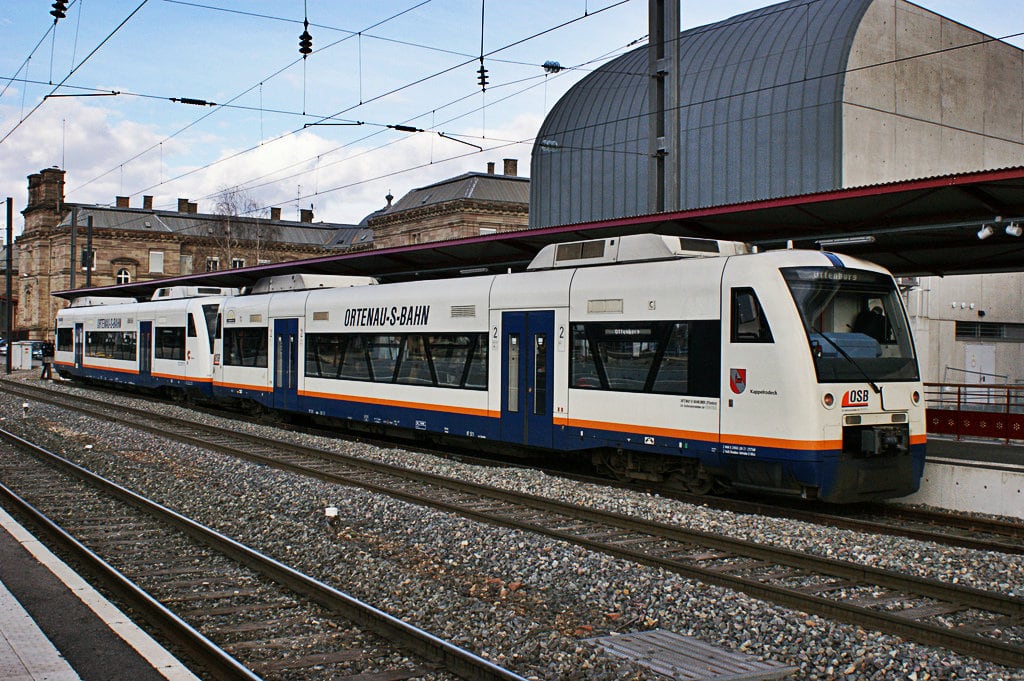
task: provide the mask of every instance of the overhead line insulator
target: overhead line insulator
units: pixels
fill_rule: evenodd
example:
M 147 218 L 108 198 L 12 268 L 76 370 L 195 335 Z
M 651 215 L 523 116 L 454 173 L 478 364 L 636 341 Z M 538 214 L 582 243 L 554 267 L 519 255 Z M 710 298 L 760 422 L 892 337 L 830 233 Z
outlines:
M 478 81 L 480 85 L 482 90 L 485 91 L 488 83 L 487 74 L 487 70 L 483 64 L 483 59 L 481 56 L 480 61 L 480 66 L 477 72 L 478 74 Z
M 304 60 L 312 51 L 312 37 L 308 30 L 308 19 L 304 19 L 304 32 L 300 35 L 299 46 L 299 51 L 302 55 Z
M 200 106 L 217 106 L 217 104 L 213 102 L 209 102 L 205 100 L 189 98 L 183 98 L 170 98 L 170 101 L 184 104 Z
M 53 9 L 49 12 L 54 18 L 55 25 L 60 19 L 66 18 L 67 2 L 63 0 L 56 0 L 52 5 Z

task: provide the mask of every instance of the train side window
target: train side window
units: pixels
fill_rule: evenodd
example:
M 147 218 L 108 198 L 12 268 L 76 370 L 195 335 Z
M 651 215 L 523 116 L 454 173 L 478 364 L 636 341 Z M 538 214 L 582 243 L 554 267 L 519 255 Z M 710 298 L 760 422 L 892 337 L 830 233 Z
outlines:
M 755 292 L 750 288 L 732 288 L 731 343 L 773 343 L 773 337 L 766 318 Z
M 394 381 L 396 369 L 402 345 L 402 337 L 395 335 L 382 335 L 371 336 L 368 340 L 370 361 L 372 370 L 372 380 L 376 382 L 390 383 Z
M 185 327 L 156 327 L 154 330 L 154 358 L 181 361 L 185 359 Z
M 187 318 L 187 322 L 186 333 L 188 338 L 197 338 L 197 331 L 195 318 L 193 313 L 188 313 Z
M 488 386 L 488 346 L 486 334 L 477 334 L 472 340 L 465 372 L 463 384 L 466 389 L 486 390 Z
M 410 334 L 404 338 L 403 342 L 401 362 L 398 367 L 396 382 L 404 384 L 417 385 L 436 385 L 432 373 L 429 354 L 424 336 L 417 334 Z
M 218 311 L 218 305 L 210 304 L 202 306 L 209 344 L 210 352 L 214 353 L 214 345 L 215 335 L 218 339 L 220 335 L 219 323 L 220 319 Z
M 265 327 L 243 327 L 239 328 L 224 329 L 224 366 L 259 367 L 264 368 L 268 366 L 268 342 L 267 331 Z
M 363 335 L 352 335 L 347 337 L 342 358 L 341 358 L 338 378 L 345 380 L 372 380 L 370 367 L 371 363 L 369 353 L 369 336 Z
M 65 352 L 69 352 L 73 351 L 73 328 L 59 328 L 56 335 L 57 341 L 57 351 Z

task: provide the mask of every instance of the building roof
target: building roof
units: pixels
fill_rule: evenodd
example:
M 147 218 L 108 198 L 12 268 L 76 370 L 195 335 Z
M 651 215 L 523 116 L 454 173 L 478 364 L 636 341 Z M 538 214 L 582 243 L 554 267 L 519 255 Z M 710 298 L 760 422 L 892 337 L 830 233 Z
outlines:
M 530 179 L 523 177 L 474 172 L 469 172 L 462 175 L 412 190 L 384 211 L 372 214 L 370 218 L 447 203 L 463 199 L 484 202 L 491 202 L 529 205 Z
M 841 110 L 844 74 L 854 36 L 871 0 L 790 0 L 681 33 L 679 45 L 679 208 L 687 209 L 837 189 L 841 186 Z M 537 134 L 531 165 L 531 228 L 647 213 L 648 163 L 648 47 L 641 47 L 609 62 L 576 84 L 552 109 Z
M 198 238 L 211 236 L 215 227 L 224 220 L 224 216 L 212 214 L 187 213 L 139 208 L 110 207 L 81 204 L 65 204 L 67 208 L 78 207 L 78 229 L 83 230 L 91 216 L 94 229 L 111 229 L 159 234 L 173 234 Z M 335 248 L 347 248 L 353 245 L 372 241 L 372 231 L 355 225 L 327 223 L 303 223 L 292 221 L 242 217 L 234 217 L 234 221 L 245 225 L 251 230 L 264 227 L 273 232 L 273 241 L 310 247 Z M 57 228 L 69 229 L 74 215 L 69 211 Z

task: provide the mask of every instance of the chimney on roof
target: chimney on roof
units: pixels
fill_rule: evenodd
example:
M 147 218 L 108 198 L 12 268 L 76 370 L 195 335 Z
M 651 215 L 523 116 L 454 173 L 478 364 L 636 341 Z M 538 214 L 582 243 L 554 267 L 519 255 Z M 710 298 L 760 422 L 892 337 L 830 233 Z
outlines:
M 63 192 L 65 171 L 55 167 L 51 167 L 34 174 L 28 176 L 28 184 L 29 198 L 26 210 L 31 210 L 37 208 L 46 208 L 52 210 L 58 210 L 64 202 Z
M 177 213 L 189 213 L 189 200 L 186 198 L 178 198 L 177 203 Z
M 116 208 L 130 208 L 130 198 L 126 196 L 116 196 Z
M 307 223 L 313 223 L 313 209 L 300 209 L 300 222 Z
M 270 219 L 274 221 L 281 221 L 281 207 L 270 207 Z
M 198 207 L 196 202 L 189 202 L 188 205 L 188 212 L 191 214 L 197 214 L 198 210 Z
M 503 159 L 504 167 L 504 175 L 509 176 L 517 176 L 517 159 Z
M 149 195 L 143 195 L 143 208 L 147 210 L 153 210 L 153 196 Z
M 492 175 L 495 174 L 495 163 L 493 162 L 488 162 L 487 165 L 487 173 Z

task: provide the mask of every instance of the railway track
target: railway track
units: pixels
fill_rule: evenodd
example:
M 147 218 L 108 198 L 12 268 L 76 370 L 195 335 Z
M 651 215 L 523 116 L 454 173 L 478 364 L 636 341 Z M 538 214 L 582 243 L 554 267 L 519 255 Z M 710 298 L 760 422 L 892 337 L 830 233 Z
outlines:
M 369 674 L 366 678 L 399 679 L 427 676 L 438 679 L 524 681 L 519 676 L 383 612 L 10 433 L 0 430 L 0 437 L 11 446 L 0 449 L 0 499 L 8 507 L 61 546 L 179 647 L 212 679 L 323 678 L 322 674 Z
M 102 404 L 90 406 L 77 396 L 69 406 L 187 443 L 340 484 L 353 485 L 485 522 L 536 532 L 594 550 L 674 572 L 709 583 L 729 587 L 772 602 L 1011 666 L 1024 667 L 1024 599 L 819 557 L 605 512 L 362 460 L 215 427 Z M 61 401 L 58 393 L 44 398 Z
M 617 482 L 561 467 L 551 467 L 549 461 L 526 466 L 540 469 L 550 474 L 596 484 L 611 485 L 642 492 L 652 491 L 688 503 L 731 512 L 790 519 L 867 533 L 900 536 L 949 546 L 1019 555 L 1024 555 L 1024 522 L 1018 522 L 878 503 L 866 503 L 840 507 L 803 503 L 787 503 L 776 498 L 756 499 L 709 495 L 698 495 L 675 491 L 653 490 L 643 483 Z M 28 384 L 6 381 L 5 385 L 10 392 L 32 399 L 52 400 L 54 391 Z M 510 459 L 502 462 L 461 451 L 453 456 L 463 462 L 484 465 L 525 465 Z M 364 435 L 348 436 L 381 447 L 409 446 L 409 442 L 397 443 L 393 440 L 383 440 Z M 452 452 L 416 445 L 416 450 L 441 456 L 452 456 Z M 123 392 L 97 386 L 96 391 L 124 396 Z M 231 413 L 229 417 L 257 424 L 258 420 Z M 79 397 L 87 404 L 102 405 L 102 400 Z M 337 436 L 340 432 L 315 429 L 313 433 Z M 181 406 L 179 402 L 160 400 L 164 403 Z M 144 410 L 137 410 L 137 414 L 149 414 Z

